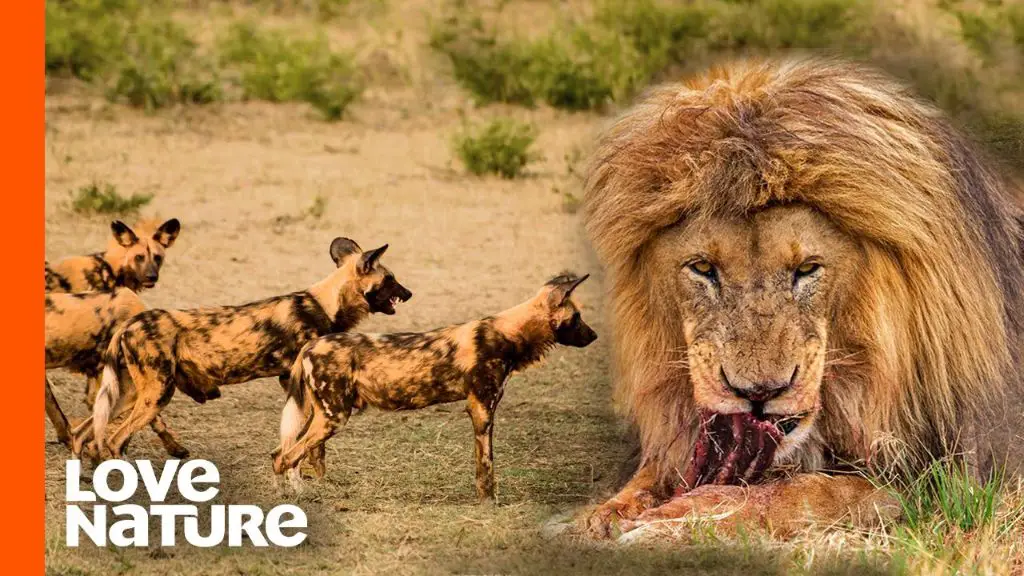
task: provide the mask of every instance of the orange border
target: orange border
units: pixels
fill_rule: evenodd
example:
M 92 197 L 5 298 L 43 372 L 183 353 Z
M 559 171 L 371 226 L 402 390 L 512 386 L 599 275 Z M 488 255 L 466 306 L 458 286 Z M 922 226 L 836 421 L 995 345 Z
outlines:
M 8 303 L 3 313 L 4 366 L 0 426 L 5 439 L 0 516 L 0 543 L 6 571 L 18 574 L 43 574 L 45 567 L 44 411 L 42 391 L 38 384 L 38 375 L 45 370 L 43 347 L 43 305 L 41 268 L 44 257 L 44 151 L 45 44 L 44 39 L 45 3 L 37 0 L 5 2 L 0 27 L 0 46 L 6 90 L 0 91 L 0 124 L 3 130 L 3 208 L 0 212 L 0 241 L 4 247 L 4 276 L 0 283 L 4 300 Z

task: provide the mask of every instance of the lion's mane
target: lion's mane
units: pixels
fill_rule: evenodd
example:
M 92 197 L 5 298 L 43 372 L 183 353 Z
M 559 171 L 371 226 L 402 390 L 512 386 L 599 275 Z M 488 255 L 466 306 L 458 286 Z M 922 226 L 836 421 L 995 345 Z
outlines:
M 615 122 L 603 136 L 586 175 L 585 220 L 592 243 L 608 273 L 615 328 L 616 399 L 640 432 L 643 460 L 657 464 L 663 477 L 677 472 L 692 446 L 696 417 L 689 380 L 681 356 L 686 352 L 681 319 L 666 313 L 653 290 L 652 276 L 679 272 L 653 269 L 644 251 L 659 232 L 686 219 L 718 215 L 742 215 L 776 204 L 802 203 L 822 213 L 861 245 L 867 265 L 829 328 L 830 348 L 859 351 L 853 361 L 836 363 L 822 390 L 817 444 L 835 453 L 905 472 L 977 444 L 964 441 L 1004 424 L 1008 396 L 1021 409 L 1020 353 L 1024 318 L 1024 275 L 1019 250 L 1021 234 L 1008 184 L 935 108 L 913 97 L 899 84 L 877 72 L 850 63 L 812 59 L 735 62 L 692 81 L 655 87 Z M 806 468 L 821 465 L 821 455 L 802 455 Z

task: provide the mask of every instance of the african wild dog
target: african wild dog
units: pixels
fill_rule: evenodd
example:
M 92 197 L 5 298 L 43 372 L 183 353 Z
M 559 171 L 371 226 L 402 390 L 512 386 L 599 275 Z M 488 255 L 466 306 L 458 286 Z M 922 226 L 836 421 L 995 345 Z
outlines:
M 112 234 L 105 252 L 63 259 L 53 265 L 45 263 L 45 290 L 47 294 L 61 293 L 109 292 L 121 287 L 126 287 L 137 293 L 143 289 L 153 287 L 158 279 L 165 252 L 175 241 L 180 231 L 180 222 L 176 219 L 169 219 L 158 226 L 156 221 L 145 220 L 137 223 L 134 230 L 119 220 L 111 223 Z M 87 377 L 85 393 L 87 402 L 90 407 L 98 389 L 98 367 L 94 365 L 95 374 L 84 372 Z M 57 404 L 47 381 L 46 396 L 48 412 Z M 98 357 L 106 347 L 105 341 L 102 347 L 93 351 L 79 350 L 78 355 L 92 354 Z M 76 336 L 80 342 L 87 342 L 93 335 L 87 332 Z M 73 337 L 64 333 L 65 338 Z
M 127 288 L 118 288 L 111 292 L 51 293 L 46 295 L 45 302 L 46 369 L 64 368 L 85 375 L 90 382 L 98 380 L 102 366 L 101 354 L 107 347 L 115 329 L 124 322 L 146 308 L 135 292 Z M 70 447 L 73 438 L 89 427 L 86 423 L 73 431 L 69 430 L 68 422 L 53 393 L 48 379 L 44 375 L 46 398 L 46 412 L 54 426 L 59 440 Z M 160 420 L 155 420 L 153 425 L 169 453 L 180 456 L 183 450 Z M 89 390 L 97 390 L 98 386 L 89 385 Z
M 45 263 L 45 278 L 46 292 L 69 292 L 110 291 L 117 287 L 127 287 L 137 292 L 154 286 L 157 281 L 166 249 L 173 245 L 180 230 L 180 222 L 171 218 L 157 227 L 154 222 L 144 221 L 137 224 L 134 230 L 119 220 L 111 223 L 112 237 L 105 252 L 63 259 L 52 265 Z
M 290 371 L 289 398 L 282 414 L 281 444 L 274 453 L 274 472 L 279 475 L 287 471 L 294 488 L 299 489 L 298 463 L 333 435 L 338 424 L 344 424 L 353 410 L 369 405 L 385 410 L 407 410 L 466 399 L 475 434 L 476 488 L 481 501 L 494 499 L 493 449 L 493 417 L 509 375 L 538 361 L 555 343 L 584 348 L 598 337 L 580 317 L 580 312 L 570 295 L 588 277 L 565 273 L 550 280 L 532 299 L 492 317 L 422 333 L 370 334 L 333 334 L 313 340 L 303 348 Z
M 176 387 L 200 403 L 220 396 L 219 386 L 244 382 L 263 377 L 278 376 L 284 388 L 294 357 L 307 342 L 324 334 L 349 330 L 371 313 L 394 314 L 396 301 L 406 301 L 412 296 L 379 261 L 388 245 L 364 253 L 355 242 L 346 238 L 335 238 L 330 247 L 330 255 L 338 267 L 335 272 L 306 290 L 238 306 L 185 310 L 149 310 L 134 317 L 115 333 L 104 357 L 102 384 L 93 412 L 94 434 L 101 454 L 121 455 L 129 437 L 156 417 L 171 398 Z M 111 412 L 118 403 L 123 375 L 130 375 L 136 389 L 136 400 L 129 416 L 107 439 L 105 433 Z

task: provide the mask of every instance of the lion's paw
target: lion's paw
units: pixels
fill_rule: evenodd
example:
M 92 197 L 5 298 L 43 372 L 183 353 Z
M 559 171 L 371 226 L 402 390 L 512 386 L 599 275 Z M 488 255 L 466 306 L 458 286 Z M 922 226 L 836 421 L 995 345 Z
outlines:
M 627 498 L 619 496 L 613 498 L 598 507 L 583 519 L 583 531 L 592 538 L 610 538 L 618 523 L 631 520 L 642 514 L 646 510 L 655 506 L 657 501 L 653 494 L 645 490 L 641 490 L 633 493 Z

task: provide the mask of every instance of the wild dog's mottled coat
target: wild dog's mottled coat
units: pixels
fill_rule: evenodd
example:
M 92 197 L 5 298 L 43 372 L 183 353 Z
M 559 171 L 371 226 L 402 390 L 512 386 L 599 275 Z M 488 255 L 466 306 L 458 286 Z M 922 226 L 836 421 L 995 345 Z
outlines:
M 557 344 L 585 347 L 597 337 L 582 320 L 570 294 L 585 278 L 565 274 L 552 280 L 533 299 L 493 317 L 423 333 L 367 334 L 332 334 L 315 340 L 304 347 L 292 368 L 289 389 L 289 402 L 282 419 L 282 443 L 274 463 L 277 474 L 294 467 L 309 450 L 319 449 L 334 430 L 335 422 L 345 422 L 353 410 L 369 405 L 385 410 L 409 410 L 466 399 L 476 434 L 477 491 L 481 499 L 493 498 L 492 435 L 493 414 L 501 398 L 508 375 L 538 361 L 549 348 Z M 308 414 L 312 421 L 303 426 L 303 414 Z
M 105 369 L 102 387 L 94 412 L 95 437 L 102 443 L 108 418 L 118 398 L 120 373 L 127 372 L 134 382 L 138 396 L 131 415 L 112 435 L 109 444 L 114 454 L 119 454 L 130 435 L 150 421 L 169 401 L 176 387 L 200 403 L 220 396 L 219 386 L 244 382 L 263 377 L 279 376 L 284 380 L 296 354 L 309 340 L 328 333 L 348 330 L 372 312 L 394 313 L 393 301 L 408 299 L 411 295 L 378 260 L 388 246 L 364 252 L 351 239 L 339 238 L 332 243 L 330 253 L 339 269 L 309 289 L 240 306 L 187 310 L 150 310 L 136 316 L 115 334 L 103 360 L 109 364 Z
M 88 383 L 87 389 L 91 392 L 98 390 L 98 380 L 102 367 L 102 352 L 106 350 L 117 327 L 136 314 L 145 310 L 145 306 L 134 291 L 126 288 L 118 288 L 111 292 L 51 293 L 46 295 L 44 320 L 46 339 L 45 357 L 47 369 L 63 368 L 86 375 Z M 69 445 L 73 437 L 88 431 L 88 422 L 73 431 L 69 430 L 68 423 L 52 391 L 48 378 L 44 378 L 47 414 L 55 428 L 60 441 Z M 170 454 L 182 456 L 184 450 L 160 420 L 156 419 L 153 426 Z M 91 406 L 92 396 L 87 399 Z
M 137 292 L 145 288 L 151 288 L 157 281 L 166 250 L 174 243 L 180 231 L 180 222 L 176 219 L 170 219 L 158 226 L 152 221 L 141 221 L 132 229 L 119 220 L 111 224 L 112 235 L 105 252 L 63 259 L 52 265 L 45 263 L 45 284 L 47 292 L 71 292 L 110 291 L 118 287 L 127 287 Z

